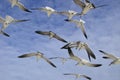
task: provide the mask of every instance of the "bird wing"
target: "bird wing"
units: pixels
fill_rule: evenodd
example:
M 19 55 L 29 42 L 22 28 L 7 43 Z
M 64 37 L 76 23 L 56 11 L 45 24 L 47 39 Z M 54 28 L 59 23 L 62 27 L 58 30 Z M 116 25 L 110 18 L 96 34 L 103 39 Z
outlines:
M 73 0 L 75 4 L 79 5 L 82 9 L 83 8 L 85 7 L 85 3 L 84 3 L 80 0 Z
M 82 64 L 83 64 L 90 67 L 99 67 L 103 65 L 101 64 L 94 64 L 84 59 L 81 59 Z
M 80 75 L 83 77 L 87 79 L 91 80 L 91 77 L 84 75 Z
M 64 75 L 76 75 L 78 74 L 72 73 L 64 73 Z
M 49 32 L 45 31 L 35 31 L 35 33 L 43 35 L 49 35 Z
M 25 19 L 21 20 L 14 20 L 12 23 L 22 22 L 29 21 L 29 19 Z
M 90 3 L 92 3 L 88 0 L 85 0 L 85 2 Z
M 68 52 L 70 56 L 70 57 L 74 57 L 74 55 L 71 49 L 71 48 L 68 47 Z
M 7 37 L 10 37 L 10 35 L 5 32 L 1 30 L 0 33 Z
M 46 61 L 52 66 L 56 68 L 56 67 L 50 60 L 43 56 L 41 57 Z
M 87 40 L 87 38 L 88 38 L 86 33 L 84 23 L 82 22 L 79 23 L 82 24 L 78 26 L 81 28 L 82 32 Z
M 1 17 L 0 18 L 0 23 L 4 23 L 5 20 Z
M 63 42 L 67 43 L 68 42 L 56 34 L 53 36 L 53 37 Z
M 61 11 L 63 12 L 58 12 L 56 13 L 64 15 L 68 15 L 70 14 L 66 11 Z
M 102 4 L 104 5 L 95 6 L 95 8 L 101 8 L 99 7 L 109 6 L 106 4 Z
M 20 58 L 24 58 L 33 56 L 37 56 L 36 55 L 35 53 L 30 53 L 28 54 L 24 54 L 17 57 Z
M 21 9 L 24 11 L 32 13 L 31 12 L 31 11 L 26 8 L 25 7 L 22 3 L 18 2 L 16 5 Z
M 89 60 L 91 61 L 90 56 L 95 59 L 96 59 L 96 57 L 92 51 L 85 42 L 85 49 L 88 55 Z
M 117 57 L 111 54 L 105 52 L 101 50 L 98 51 L 100 52 L 106 55 L 107 56 L 102 57 L 106 59 L 111 59 L 116 60 L 117 58 Z

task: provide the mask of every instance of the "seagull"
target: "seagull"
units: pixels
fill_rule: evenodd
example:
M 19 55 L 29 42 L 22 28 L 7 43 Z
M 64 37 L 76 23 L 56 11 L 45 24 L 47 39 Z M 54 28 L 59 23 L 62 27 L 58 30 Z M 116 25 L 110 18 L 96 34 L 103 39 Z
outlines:
M 89 47 L 87 43 L 79 41 L 75 41 L 77 42 L 72 42 L 68 43 L 60 49 L 64 49 L 73 48 L 75 47 L 75 48 L 80 50 L 81 49 L 85 49 L 88 55 L 89 60 L 91 61 L 91 60 L 90 56 L 91 57 L 95 59 L 96 59 L 96 57 L 92 51 Z
M 112 59 L 113 60 L 109 65 L 109 66 L 115 64 L 120 64 L 120 57 L 115 56 L 112 54 L 110 54 L 101 50 L 98 51 L 102 53 L 106 56 L 103 56 L 104 59 Z
M 11 4 L 12 9 L 14 6 L 18 6 L 21 10 L 28 12 L 32 13 L 31 12 L 31 11 L 26 8 L 25 7 L 22 3 L 17 0 L 9 0 Z
M 67 43 L 67 41 L 60 37 L 55 33 L 51 31 L 35 31 L 35 33 L 43 35 L 46 35 L 50 37 L 50 39 L 53 38 L 55 38 L 63 42 Z
M 101 64 L 94 64 L 84 59 L 80 58 L 79 57 L 74 55 L 71 49 L 72 48 L 68 48 L 68 52 L 71 59 L 77 61 L 77 64 L 75 65 L 81 65 L 79 66 L 85 65 L 89 67 L 99 67 L 103 65 Z
M 61 59 L 63 65 L 67 60 L 67 58 L 61 57 L 52 57 L 48 59 Z
M 71 22 L 76 24 L 77 26 L 77 27 L 81 28 L 82 32 L 87 40 L 87 38 L 88 38 L 84 28 L 85 28 L 84 23 L 86 22 L 81 19 L 79 20 L 66 19 L 65 20 L 65 21 Z
M 76 77 L 76 79 L 81 78 L 81 77 L 85 78 L 89 80 L 91 80 L 91 78 L 89 76 L 82 74 L 70 73 L 64 73 L 64 75 L 72 75 Z
M 85 2 L 83 2 L 80 0 L 73 0 L 75 4 L 80 6 L 82 9 L 81 16 L 86 14 L 86 13 L 92 9 L 98 8 L 100 7 L 107 6 L 105 5 L 96 6 L 88 0 L 85 0 Z
M 36 56 L 37 60 L 37 61 L 41 58 L 42 58 L 46 61 L 52 66 L 56 68 L 56 67 L 49 59 L 45 57 L 43 53 L 39 52 L 35 52 L 31 53 L 25 54 L 18 56 L 18 58 L 25 58 L 29 57 Z
M 69 18 L 67 19 L 72 19 L 73 16 L 77 16 L 81 15 L 77 12 L 72 10 L 67 10 L 69 11 L 65 11 L 57 12 L 58 14 L 65 15 Z
M 54 9 L 50 7 L 46 6 L 47 7 L 35 8 L 31 9 L 34 10 L 40 10 L 46 12 L 48 17 L 52 16 L 51 15 L 51 14 L 56 13 L 58 12 Z
M 2 27 L 0 31 L 0 33 L 8 37 L 11 36 L 3 31 L 10 25 L 8 24 L 20 22 L 30 21 L 28 19 L 18 20 L 17 20 L 12 17 L 8 15 L 6 15 L 5 19 L 1 17 L 0 18 L 0 23 L 2 23 Z

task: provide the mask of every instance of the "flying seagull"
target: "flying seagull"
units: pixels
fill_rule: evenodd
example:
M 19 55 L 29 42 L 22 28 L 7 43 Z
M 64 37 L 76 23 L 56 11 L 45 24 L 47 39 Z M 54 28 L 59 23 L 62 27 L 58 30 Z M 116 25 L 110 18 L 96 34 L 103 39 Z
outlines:
M 66 11 L 56 12 L 59 14 L 64 15 L 68 17 L 68 19 L 72 19 L 73 16 L 79 16 L 81 15 L 77 12 L 72 10 L 70 10 Z
M 68 52 L 71 59 L 77 61 L 77 64 L 75 65 L 81 65 L 79 66 L 85 65 L 89 67 L 99 67 L 103 65 L 101 64 L 94 64 L 84 59 L 80 58 L 79 57 L 74 55 L 71 49 L 72 48 L 68 48 Z
M 52 57 L 48 59 L 61 59 L 63 65 L 68 59 L 69 58 L 59 57 Z
M 29 57 L 36 56 L 37 60 L 37 61 L 42 58 L 46 61 L 52 66 L 56 68 L 56 67 L 49 59 L 45 57 L 43 53 L 39 52 L 35 52 L 31 53 L 25 54 L 18 56 L 18 58 L 25 58 Z
M 86 13 L 92 9 L 98 8 L 101 7 L 106 6 L 108 5 L 104 5 L 96 6 L 88 0 L 84 0 L 86 1 L 84 2 L 80 0 L 73 0 L 75 4 L 80 6 L 82 9 L 81 16 L 86 14 Z
M 53 14 L 58 12 L 54 9 L 50 7 L 46 6 L 47 7 L 35 8 L 31 9 L 34 10 L 40 10 L 47 13 L 47 16 L 50 17 L 52 13 Z
M 66 19 L 64 20 L 70 22 L 71 22 L 76 24 L 78 28 L 79 27 L 82 31 L 82 32 L 87 40 L 87 38 L 88 38 L 86 33 L 85 30 L 85 26 L 84 25 L 85 21 L 81 20 L 83 19 L 78 20 Z
M 76 80 L 77 79 L 82 77 L 85 78 L 89 80 L 91 80 L 91 78 L 89 76 L 82 74 L 70 73 L 64 73 L 64 75 L 71 75 L 75 76 Z
M 67 43 L 67 41 L 60 37 L 55 33 L 51 31 L 35 31 L 35 33 L 43 35 L 46 35 L 50 37 L 50 39 L 53 38 L 55 38 L 63 42 Z
M 6 15 L 5 19 L 1 17 L 0 18 L 0 23 L 2 23 L 2 27 L 0 31 L 0 33 L 8 37 L 11 36 L 3 31 L 10 25 L 8 24 L 20 22 L 30 21 L 28 19 L 18 20 L 17 20 L 12 17 L 8 15 Z
M 17 6 L 22 10 L 28 12 L 32 13 L 31 12 L 31 11 L 26 8 L 22 3 L 17 0 L 9 0 L 11 4 L 11 7 Z
M 88 55 L 89 60 L 91 61 L 91 60 L 90 56 L 91 57 L 95 59 L 96 59 L 96 57 L 92 51 L 89 47 L 87 43 L 79 41 L 75 41 L 77 42 L 72 42 L 68 43 L 60 49 L 64 49 L 73 48 L 75 47 L 75 48 L 80 50 L 81 49 L 85 49 Z
M 113 60 L 109 65 L 109 66 L 115 64 L 120 64 L 120 57 L 115 56 L 112 54 L 110 54 L 101 50 L 98 51 L 102 53 L 106 56 L 103 56 L 104 59 L 112 59 Z

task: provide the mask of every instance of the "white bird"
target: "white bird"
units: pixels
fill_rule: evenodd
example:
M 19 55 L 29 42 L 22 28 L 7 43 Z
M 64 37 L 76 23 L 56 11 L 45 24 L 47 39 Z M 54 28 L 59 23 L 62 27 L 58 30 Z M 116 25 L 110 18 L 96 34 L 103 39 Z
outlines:
M 103 56 L 104 59 L 112 59 L 113 60 L 109 65 L 109 66 L 115 64 L 120 64 L 120 57 L 115 56 L 112 54 L 110 54 L 101 50 L 98 50 L 106 56 Z
M 18 6 L 21 10 L 28 12 L 32 13 L 31 12 L 31 11 L 26 8 L 22 3 L 17 0 L 9 0 L 11 4 L 12 9 L 14 6 Z
M 50 39 L 53 38 L 55 38 L 60 41 L 67 43 L 67 41 L 62 38 L 55 33 L 51 31 L 35 31 L 35 33 L 43 35 L 46 35 L 50 37 Z
M 3 31 L 10 25 L 8 24 L 19 22 L 30 21 L 28 19 L 18 20 L 17 20 L 12 17 L 8 15 L 7 14 L 4 20 L 1 16 L 0 19 L 0 23 L 2 23 L 2 27 L 0 31 L 0 33 L 1 33 L 6 36 L 9 37 L 9 35 Z
M 79 57 L 74 55 L 71 49 L 72 48 L 68 48 L 68 52 L 71 59 L 77 61 L 77 64 L 75 65 L 81 65 L 79 66 L 85 65 L 89 67 L 99 67 L 103 65 L 101 64 L 94 64 L 84 59 L 80 58 Z
M 68 17 L 68 19 L 72 19 L 73 16 L 79 16 L 81 15 L 77 12 L 72 10 L 70 10 L 66 11 L 56 12 L 59 14 L 64 15 Z
M 69 58 L 59 57 L 52 57 L 48 59 L 61 59 L 63 65 L 68 59 Z
M 58 12 L 54 9 L 50 7 L 46 6 L 47 7 L 35 8 L 31 9 L 34 10 L 40 10 L 47 13 L 47 16 L 50 17 L 52 13 L 53 14 Z
M 82 31 L 82 32 L 87 40 L 87 38 L 88 38 L 86 33 L 85 30 L 85 26 L 84 25 L 85 21 L 81 20 L 83 19 L 78 20 L 66 19 L 64 20 L 70 22 L 71 22 L 76 24 L 78 28 L 79 27 Z
M 75 41 L 77 42 L 71 42 L 67 44 L 60 49 L 64 49 L 73 48 L 75 47 L 75 48 L 80 50 L 81 49 L 85 49 L 88 55 L 89 60 L 91 61 L 91 60 L 90 56 L 91 57 L 95 59 L 96 59 L 96 57 L 93 52 L 89 47 L 87 43 L 79 41 Z
M 31 53 L 25 54 L 18 56 L 18 58 L 25 58 L 29 57 L 36 56 L 38 62 L 38 59 L 41 59 L 42 58 L 46 61 L 52 66 L 56 68 L 56 67 L 49 59 L 45 57 L 43 53 L 39 52 L 35 52 Z
M 105 5 L 96 6 L 88 0 L 84 0 L 86 1 L 84 2 L 80 0 L 73 0 L 75 4 L 79 5 L 82 9 L 81 16 L 86 14 L 86 13 L 92 9 L 98 8 L 100 7 L 107 6 Z
M 89 80 L 91 80 L 91 77 L 90 77 L 86 75 L 82 74 L 70 73 L 64 73 L 64 75 L 71 75 L 75 76 L 76 80 L 77 79 L 82 77 L 85 78 Z

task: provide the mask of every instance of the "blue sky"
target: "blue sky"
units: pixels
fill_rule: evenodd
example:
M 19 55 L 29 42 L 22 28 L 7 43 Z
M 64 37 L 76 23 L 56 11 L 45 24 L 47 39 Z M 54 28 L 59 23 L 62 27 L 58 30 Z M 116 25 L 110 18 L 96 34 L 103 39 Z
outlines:
M 120 43 L 119 45 L 120 37 L 120 14 L 119 16 L 120 10 L 120 0 L 102 0 L 104 1 L 98 0 L 90 0 L 97 5 L 106 4 L 108 4 L 108 6 L 101 8 L 96 9 L 89 12 L 82 19 L 86 21 L 85 25 L 86 31 L 88 35 L 88 40 L 86 40 L 81 31 L 78 27 L 77 29 L 74 24 L 66 22 L 63 20 L 67 18 L 64 16 L 54 14 L 52 15 L 48 18 L 46 14 L 46 13 L 39 11 L 32 11 L 32 13 L 29 13 L 22 11 L 17 7 L 11 8 L 11 5 L 8 0 L 0 0 L 0 16 L 2 17 L 6 17 L 4 16 L 9 15 L 17 19 L 30 19 L 30 21 L 21 23 L 11 24 L 9 26 L 5 31 L 6 32 L 11 36 L 10 38 L 0 35 L 0 80 L 40 80 L 38 79 L 45 80 L 74 80 L 74 77 L 70 76 L 64 76 L 63 73 L 78 73 L 85 74 L 89 76 L 94 80 L 119 80 L 120 78 L 120 65 L 107 66 L 110 62 L 110 60 L 106 60 L 102 59 L 103 55 L 99 52 L 97 51 L 100 49 L 118 56 L 120 56 L 119 51 L 120 53 Z M 63 66 L 60 60 L 51 60 L 57 67 L 56 69 L 52 67 L 47 63 L 43 60 L 38 61 L 37 63 L 35 57 L 28 58 L 24 59 L 20 59 L 16 57 L 20 55 L 26 53 L 34 52 L 38 51 L 43 52 L 46 57 L 55 57 L 53 56 L 69 57 L 67 52 L 68 51 L 59 49 L 66 43 L 63 43 L 55 39 L 53 39 L 49 40 L 49 38 L 45 36 L 39 35 L 34 33 L 35 30 L 39 30 L 48 31 L 50 30 L 56 33 L 62 37 L 69 42 L 73 41 L 77 41 L 79 40 L 85 42 L 89 43 L 88 44 L 95 54 L 97 58 L 96 60 L 92 60 L 93 63 L 100 63 L 104 65 L 98 68 L 94 68 L 83 66 L 75 66 L 75 62 L 71 60 L 66 62 Z M 38 7 L 42 7 L 49 6 L 57 10 L 57 11 L 74 10 L 78 12 L 82 9 L 78 6 L 74 4 L 73 0 L 20 0 L 28 9 Z M 88 59 L 85 51 L 84 50 L 78 51 L 74 49 L 73 48 L 73 52 L 77 55 L 83 58 Z M 78 19 L 79 21 L 79 17 L 75 17 L 72 19 Z M 0 26 L 2 26 L 1 23 Z

